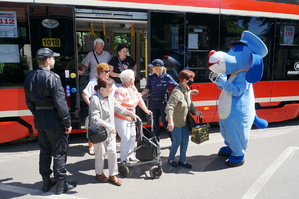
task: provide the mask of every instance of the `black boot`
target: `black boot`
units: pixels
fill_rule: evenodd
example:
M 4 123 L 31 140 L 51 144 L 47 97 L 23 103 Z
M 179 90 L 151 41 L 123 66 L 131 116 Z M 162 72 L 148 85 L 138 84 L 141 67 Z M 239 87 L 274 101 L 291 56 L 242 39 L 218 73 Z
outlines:
M 50 176 L 42 176 L 43 182 L 43 192 L 48 192 L 56 183 L 56 182 L 51 180 Z
M 64 180 L 57 180 L 56 194 L 60 194 L 65 193 L 68 191 L 69 191 L 73 189 L 77 186 L 77 182 L 68 182 Z

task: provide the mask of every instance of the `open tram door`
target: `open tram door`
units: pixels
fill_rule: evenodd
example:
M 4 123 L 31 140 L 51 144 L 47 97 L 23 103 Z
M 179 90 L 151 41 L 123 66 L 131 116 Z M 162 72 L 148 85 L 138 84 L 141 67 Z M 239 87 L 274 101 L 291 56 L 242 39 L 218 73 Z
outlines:
M 77 99 L 79 99 L 78 87 L 77 66 L 77 60 L 75 36 L 74 15 L 74 7 L 58 6 L 44 6 L 28 5 L 30 34 L 32 58 L 33 58 L 33 71 L 38 65 L 35 59 L 35 54 L 38 49 L 47 47 L 51 49 L 55 52 L 60 53 L 59 57 L 55 58 L 55 66 L 53 71 L 60 76 L 62 84 L 65 90 L 66 101 L 69 107 L 73 129 L 80 129 L 79 118 L 79 104 Z
M 145 66 L 147 66 L 146 42 L 147 26 L 147 11 L 142 12 L 134 10 L 128 11 L 128 9 L 124 10 L 120 9 L 99 9 L 98 7 L 92 8 L 78 8 L 75 9 L 76 36 L 78 59 L 78 63 L 81 63 L 90 51 L 94 50 L 93 45 L 95 38 L 101 38 L 105 43 L 104 50 L 109 52 L 112 57 L 117 55 L 117 47 L 118 43 L 125 43 L 128 47 L 128 55 L 134 59 L 137 65 L 137 75 L 135 81 L 136 87 L 141 91 L 145 86 L 146 70 Z M 89 81 L 89 72 L 87 69 L 87 72 L 79 76 L 79 87 L 80 107 L 81 129 L 85 128 L 85 119 L 88 114 L 88 107 L 82 97 L 82 93 Z M 142 120 L 145 121 L 143 117 L 144 112 L 137 107 L 137 114 L 142 117 Z

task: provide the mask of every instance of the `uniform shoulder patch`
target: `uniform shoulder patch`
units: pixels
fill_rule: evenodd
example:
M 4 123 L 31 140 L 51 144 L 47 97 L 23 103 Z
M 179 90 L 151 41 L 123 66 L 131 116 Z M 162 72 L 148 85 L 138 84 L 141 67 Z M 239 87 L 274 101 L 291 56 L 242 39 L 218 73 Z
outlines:
M 58 74 L 54 73 L 54 74 L 57 78 L 61 78 L 60 77 Z
M 166 77 L 170 77 L 171 76 L 167 73 L 164 73 Z
M 50 71 L 56 78 L 60 78 L 60 76 L 52 71 Z

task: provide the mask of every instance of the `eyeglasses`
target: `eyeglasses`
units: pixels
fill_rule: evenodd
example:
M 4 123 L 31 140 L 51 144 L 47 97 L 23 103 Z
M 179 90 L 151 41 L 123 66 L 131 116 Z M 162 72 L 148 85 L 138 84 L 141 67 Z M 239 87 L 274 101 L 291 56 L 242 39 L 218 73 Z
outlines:
M 107 70 L 105 71 L 102 72 L 108 73 L 111 71 L 109 70 Z

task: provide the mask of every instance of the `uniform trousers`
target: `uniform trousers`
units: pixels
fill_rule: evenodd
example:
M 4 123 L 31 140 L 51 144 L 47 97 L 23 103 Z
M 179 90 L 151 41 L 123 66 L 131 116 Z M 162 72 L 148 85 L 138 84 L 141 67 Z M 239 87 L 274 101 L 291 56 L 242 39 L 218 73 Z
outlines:
M 40 149 L 39 171 L 42 176 L 50 176 L 52 172 L 51 168 L 52 156 L 53 158 L 53 167 L 54 177 L 61 180 L 65 179 L 66 175 L 66 167 L 65 169 L 67 157 L 68 143 L 68 134 L 65 134 L 65 129 L 63 128 L 59 128 L 61 129 L 38 129 L 38 141 Z
M 134 154 L 133 153 L 129 155 L 134 149 L 134 147 L 136 139 L 136 128 L 135 122 L 128 122 L 130 121 L 120 119 L 115 117 L 115 127 L 120 138 L 121 138 L 120 147 L 120 156 L 121 162 L 125 161 L 128 162 L 130 157 L 134 158 Z
M 166 111 L 165 113 L 166 106 L 166 102 L 163 100 L 159 101 L 155 101 L 151 100 L 150 103 L 150 110 L 151 110 L 153 114 L 154 126 L 154 132 L 158 140 L 160 140 L 160 132 L 159 128 L 160 120 L 160 115 L 161 117 L 164 128 L 165 131 L 169 134 L 170 134 L 168 130 L 167 129 L 168 122 L 166 120 Z
M 108 158 L 108 162 L 109 176 L 114 176 L 118 174 L 117 156 L 116 145 L 116 134 L 110 134 L 109 132 L 109 135 L 106 141 L 99 143 L 94 144 L 95 154 L 95 170 L 96 174 L 100 175 L 103 174 L 104 166 L 104 160 L 107 153 Z

